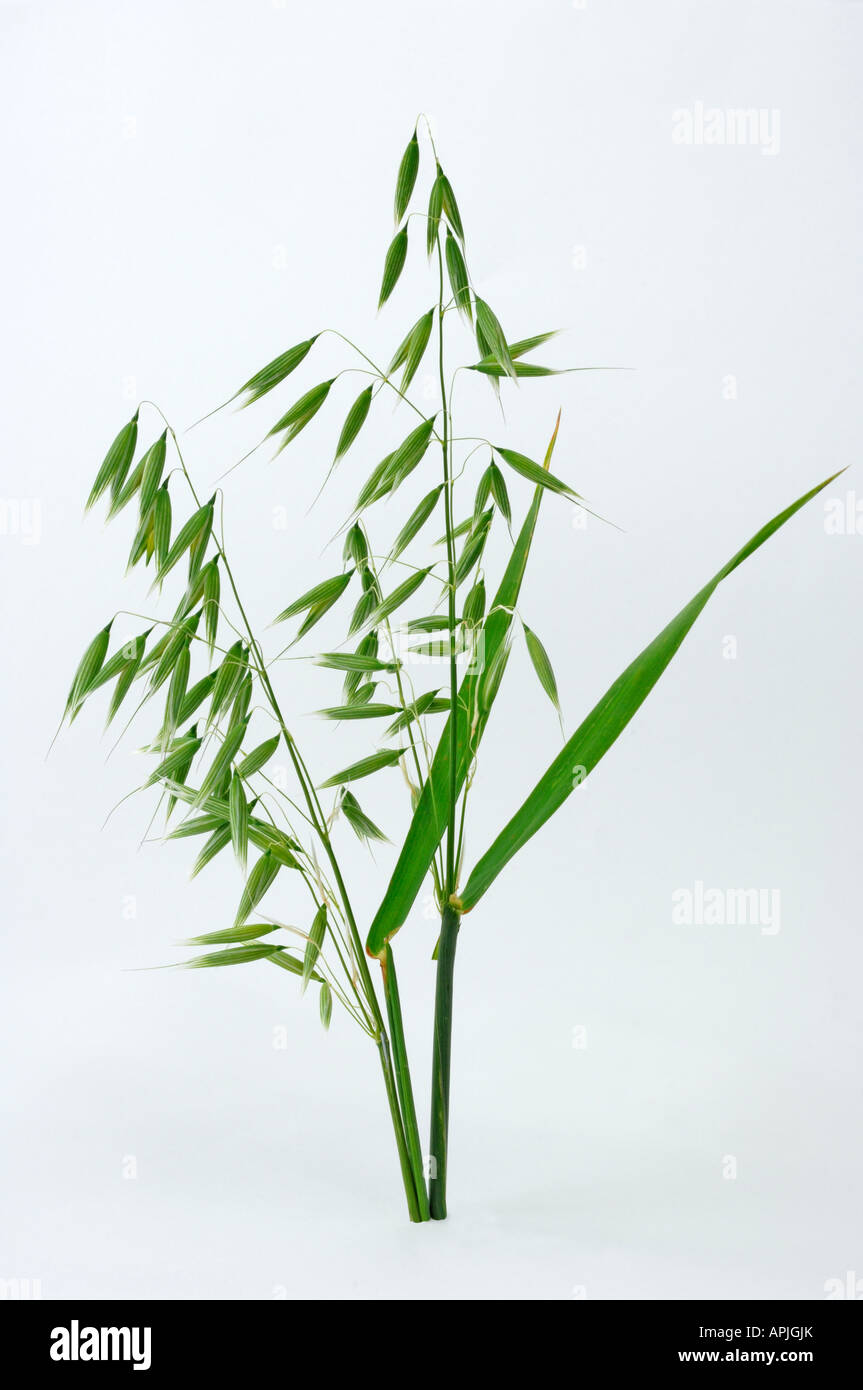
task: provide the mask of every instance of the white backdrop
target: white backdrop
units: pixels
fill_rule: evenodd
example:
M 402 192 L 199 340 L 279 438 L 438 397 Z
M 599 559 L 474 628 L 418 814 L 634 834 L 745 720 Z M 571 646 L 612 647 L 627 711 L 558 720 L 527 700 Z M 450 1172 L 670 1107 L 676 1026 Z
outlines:
M 43 762 L 80 651 L 114 610 L 146 604 L 143 579 L 123 580 L 131 521 L 82 520 L 82 504 L 107 444 L 141 397 L 157 401 L 179 430 L 224 398 L 270 357 L 325 325 L 339 328 L 385 358 L 433 296 L 417 252 L 390 306 L 374 318 L 397 164 L 418 110 L 428 111 L 465 219 L 474 278 L 513 338 L 559 326 L 569 330 L 539 360 L 636 369 L 527 383 L 507 404 L 508 442 L 536 457 L 563 407 L 556 469 L 624 529 L 574 528 L 568 506 L 545 504 L 521 605 L 555 662 L 569 732 L 639 649 L 767 518 L 833 470 L 856 463 L 860 432 L 861 5 L 848 0 L 472 3 L 83 0 L 79 3 L 3 3 L 4 320 L 2 490 L 4 807 L 3 1040 L 0 1279 L 37 1281 L 43 1296 L 605 1298 L 824 1296 L 825 1282 L 862 1268 L 859 1167 L 860 562 L 853 470 L 826 493 L 853 522 L 838 534 L 820 498 L 722 586 L 654 694 L 596 773 L 501 878 L 462 930 L 457 968 L 449 1223 L 407 1226 L 374 1049 L 338 1015 L 328 1037 L 289 977 L 262 964 L 217 973 L 135 972 L 179 958 L 177 938 L 227 924 L 240 884 L 227 855 L 190 885 L 187 846 L 139 846 L 153 803 L 133 797 L 101 828 L 109 808 L 140 779 L 144 723 L 107 762 L 99 711 L 86 712 Z M 315 510 L 306 516 L 357 378 L 348 378 L 336 402 L 275 463 L 259 452 L 226 482 L 227 535 L 239 578 L 259 625 L 335 565 L 321 552 L 382 445 L 372 422 Z M 561 746 L 558 726 L 521 651 L 514 657 L 486 739 L 469 829 L 470 865 Z M 348 362 L 331 339 L 286 387 L 250 412 L 216 417 L 187 438 L 189 466 L 205 491 L 300 392 Z M 410 1049 L 425 1128 L 436 928 L 421 900 L 397 942 Z M 345 765 L 364 743 L 303 713 L 337 700 L 337 680 L 297 661 L 280 668 L 279 686 L 317 776 Z M 780 891 L 781 928 L 675 925 L 671 894 L 699 883 Z M 749 143 L 700 143 L 706 110 L 762 112 Z M 393 859 L 347 850 L 366 924 Z M 393 836 L 404 822 L 404 788 L 388 773 L 361 800 Z M 456 400 L 466 434 L 502 430 L 483 383 L 469 383 Z M 388 408 L 377 419 L 389 441 L 408 429 Z

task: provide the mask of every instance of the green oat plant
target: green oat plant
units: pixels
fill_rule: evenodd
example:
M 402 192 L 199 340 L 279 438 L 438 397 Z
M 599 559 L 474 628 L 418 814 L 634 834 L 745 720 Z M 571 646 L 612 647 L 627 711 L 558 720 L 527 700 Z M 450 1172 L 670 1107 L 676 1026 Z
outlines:
M 411 211 L 420 165 L 420 121 L 400 161 L 395 192 L 395 234 L 386 252 L 378 308 L 390 303 L 410 250 L 429 257 L 434 277 L 434 299 L 405 333 L 385 369 L 334 329 L 342 350 L 368 379 L 344 416 L 322 473 L 330 475 L 389 399 L 412 426 L 365 480 L 339 536 L 341 563 L 275 616 L 298 641 L 338 604 L 346 614 L 345 641 L 311 658 L 342 687 L 319 713 L 332 721 L 369 721 L 370 751 L 361 760 L 327 776 L 310 772 L 277 685 L 278 654 L 266 656 L 226 554 L 219 493 L 201 501 L 173 430 L 152 404 L 143 403 L 111 444 L 86 506 L 107 499 L 109 518 L 135 511 L 129 566 L 151 566 L 155 589 L 177 588 L 172 617 L 135 615 L 146 625 L 111 652 L 112 618 L 90 643 L 74 677 L 64 715 L 70 722 L 101 687 L 110 687 L 109 723 L 122 707 L 157 710 L 146 748 L 155 763 L 144 783 L 166 808 L 166 837 L 200 844 L 192 874 L 232 848 L 244 879 L 234 919 L 186 944 L 206 949 L 186 963 L 195 969 L 267 963 L 316 988 L 324 1027 L 338 1004 L 378 1051 L 410 1219 L 445 1218 L 454 966 L 462 916 L 474 909 L 509 861 L 597 765 L 654 687 L 718 585 L 831 480 L 818 484 L 768 522 L 692 598 L 603 695 L 469 873 L 463 873 L 465 834 L 482 741 L 514 642 L 524 640 L 542 692 L 558 707 L 555 673 L 540 638 L 521 617 L 519 598 L 542 501 L 584 508 L 581 495 L 551 469 L 558 425 L 540 461 L 510 444 L 466 435 L 453 419 L 453 383 L 459 370 L 483 377 L 497 396 L 555 373 L 531 356 L 552 333 L 511 340 L 471 279 L 464 228 L 454 192 L 427 130 L 431 185 L 426 211 Z M 424 1160 L 404 1033 L 393 944 L 428 877 L 439 909 L 428 1164 Z M 355 784 L 398 767 L 405 778 L 407 826 L 387 885 L 363 939 L 342 867 L 344 836 L 353 833 L 373 847 L 386 837 L 360 805 Z M 226 404 L 270 405 L 324 334 L 316 331 L 254 373 Z M 291 404 L 285 399 L 266 436 L 282 452 L 336 396 L 336 376 L 309 386 Z M 397 536 L 371 543 L 381 503 L 403 488 L 415 505 Z M 410 397 L 412 382 L 428 357 L 439 394 L 431 414 Z M 495 586 L 484 566 L 492 528 L 505 537 L 508 558 Z M 277 880 L 302 926 L 286 924 L 261 907 Z M 437 686 L 419 690 L 412 653 L 439 657 Z M 449 373 L 445 349 L 456 329 L 471 346 L 470 360 Z M 283 789 L 267 771 L 280 746 L 289 760 L 292 783 Z M 509 485 L 520 498 L 527 483 L 526 509 L 515 525 Z M 139 457 L 139 435 L 145 420 L 149 428 Z

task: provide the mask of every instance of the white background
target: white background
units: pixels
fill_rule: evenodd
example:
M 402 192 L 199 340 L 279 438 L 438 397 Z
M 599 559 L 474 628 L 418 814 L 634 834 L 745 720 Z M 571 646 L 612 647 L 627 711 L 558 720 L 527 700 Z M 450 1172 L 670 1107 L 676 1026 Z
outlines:
M 179 430 L 223 399 L 270 357 L 323 326 L 338 327 L 384 359 L 435 294 L 418 244 L 393 301 L 374 318 L 397 164 L 419 109 L 428 111 L 465 220 L 473 278 L 513 338 L 559 326 L 570 330 L 538 360 L 636 369 L 531 382 L 508 395 L 505 427 L 482 381 L 458 387 L 456 425 L 540 457 L 559 405 L 565 412 L 554 466 L 621 528 L 574 529 L 568 505 L 545 504 L 521 608 L 552 654 L 570 732 L 625 664 L 763 522 L 827 474 L 856 462 L 860 432 L 861 5 L 847 0 L 628 0 L 298 4 L 215 0 L 2 4 L 4 225 L 3 587 L 4 885 L 0 1278 L 40 1280 L 43 1296 L 572 1298 L 823 1297 L 825 1282 L 863 1268 L 860 1213 L 859 1016 L 860 534 L 829 535 L 819 498 L 719 589 L 665 678 L 593 777 L 506 871 L 461 931 L 456 987 L 449 1222 L 408 1226 L 374 1048 L 338 1014 L 328 1037 L 289 977 L 263 963 L 228 972 L 135 972 L 182 958 L 178 938 L 229 924 L 241 883 L 227 854 L 190 885 L 188 844 L 139 846 L 154 805 L 146 793 L 105 814 L 141 778 L 145 717 L 108 762 L 100 708 L 87 710 L 43 762 L 80 651 L 114 610 L 148 605 L 143 576 L 123 580 L 132 516 L 105 528 L 81 506 L 109 441 L 141 397 L 156 400 Z M 272 463 L 263 449 L 226 481 L 226 537 L 258 626 L 339 562 L 323 549 L 371 467 L 409 428 L 383 402 L 316 509 L 307 515 L 359 377 L 347 377 L 300 440 Z M 468 865 L 486 846 L 561 745 L 555 719 L 519 650 L 490 725 L 470 814 Z M 217 416 L 185 440 L 189 465 L 204 491 L 307 386 L 354 362 L 329 338 L 280 391 L 248 413 Z M 279 691 L 319 778 L 367 750 L 366 738 L 307 717 L 338 698 L 337 677 L 296 661 L 279 666 Z M 396 944 L 414 1073 L 425 1128 L 436 927 L 420 900 Z M 670 894 L 699 880 L 712 887 L 780 889 L 782 930 L 673 925 Z M 780 149 L 675 144 L 672 113 L 695 105 L 779 111 Z M 364 928 L 386 884 L 393 849 L 372 860 L 340 830 Z M 387 772 L 360 797 L 395 840 L 406 822 L 404 787 Z M 438 476 L 432 453 L 409 495 L 374 521 L 390 530 Z M 859 484 L 853 470 L 827 491 L 844 504 Z M 471 360 L 470 339 L 457 329 L 451 359 Z M 339 641 L 339 615 L 308 647 Z M 273 910 L 300 911 L 281 883 Z M 510 489 L 520 515 L 530 491 L 516 479 Z M 142 625 L 118 618 L 118 639 Z

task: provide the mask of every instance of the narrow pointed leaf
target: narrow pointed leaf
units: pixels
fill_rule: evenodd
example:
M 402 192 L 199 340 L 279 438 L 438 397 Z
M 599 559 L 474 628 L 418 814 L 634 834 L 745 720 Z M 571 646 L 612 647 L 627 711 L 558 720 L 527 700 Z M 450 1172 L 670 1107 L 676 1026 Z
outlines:
M 375 682 L 366 682 L 365 684 L 357 685 L 355 689 L 347 693 L 350 703 L 359 705 L 368 703 L 373 698 L 376 688 Z
M 303 970 L 302 961 L 290 953 L 287 948 L 281 948 L 268 958 L 271 963 L 297 976 L 302 976 Z M 324 981 L 322 976 L 313 971 L 311 976 L 312 980 L 323 985 Z
M 443 193 L 440 175 L 438 174 L 431 188 L 427 219 L 427 253 L 429 258 L 432 256 L 438 241 L 443 200 Z
M 91 508 L 110 485 L 114 489 L 115 494 L 119 492 L 133 459 L 137 441 L 138 411 L 119 432 L 112 443 L 98 472 L 86 504 L 86 511 Z
M 200 536 L 208 536 L 212 524 L 213 512 L 213 505 L 212 501 L 198 508 L 182 527 L 158 571 L 157 579 L 160 584 L 173 567 Z
M 477 626 L 482 622 L 485 612 L 485 606 L 486 594 L 484 581 L 480 579 L 472 588 L 465 599 L 462 617 L 462 622 L 470 626 Z
M 226 653 L 216 673 L 212 688 L 212 698 L 208 723 L 213 723 L 232 698 L 239 683 L 244 676 L 247 665 L 247 659 L 244 644 L 238 639 Z
M 455 578 L 457 588 L 467 578 L 481 558 L 489 533 L 493 512 L 490 508 L 477 519 L 472 527 L 456 565 Z
M 449 279 L 456 305 L 471 323 L 472 321 L 471 296 L 468 275 L 463 255 L 455 237 L 447 230 L 445 249 L 445 257 Z
M 270 957 L 282 949 L 278 946 L 263 944 L 248 944 L 224 949 L 217 952 L 205 954 L 183 963 L 182 968 L 194 969 L 243 964 Z
M 343 549 L 343 560 L 346 564 L 352 561 L 357 568 L 365 569 L 368 561 L 368 548 L 366 538 L 361 525 L 357 521 L 347 532 Z
M 144 467 L 140 493 L 140 516 L 144 518 L 155 500 L 162 478 L 166 456 L 167 444 L 167 429 L 147 452 L 142 460 Z
M 396 537 L 390 557 L 391 561 L 397 559 L 412 541 L 435 510 L 443 490 L 443 483 L 432 490 L 422 499 Z
M 184 724 L 199 707 L 211 692 L 216 679 L 216 672 L 210 672 L 189 689 L 185 697 L 181 711 L 179 723 Z
M 179 724 L 183 704 L 187 690 L 190 667 L 190 655 L 188 642 L 180 650 L 171 678 L 166 704 L 166 741 L 172 737 Z
M 210 813 L 187 818 L 168 835 L 167 839 L 181 839 L 193 837 L 203 834 L 209 835 L 223 827 L 224 823 L 224 818 L 218 815 Z
M 378 305 L 379 310 L 390 296 L 402 272 L 406 259 L 408 244 L 407 224 L 397 232 L 390 245 L 387 252 Z
M 229 822 L 233 847 L 238 860 L 245 870 L 247 860 L 249 812 L 242 780 L 236 769 L 232 775 L 229 797 Z
M 228 722 L 228 731 L 232 730 L 238 724 L 245 721 L 250 707 L 253 685 L 252 675 L 249 671 L 241 681 L 233 700 Z
M 355 511 L 359 512 L 363 510 L 388 492 L 392 486 L 394 478 L 392 467 L 393 453 L 383 458 L 375 467 L 362 488 L 356 502 Z
M 144 467 L 144 458 L 138 463 L 130 474 L 122 488 L 115 496 L 113 493 L 107 516 L 109 521 L 121 512 L 132 498 L 139 491 L 143 479 Z
M 246 406 L 258 400 L 279 384 L 300 365 L 319 335 L 316 335 L 298 344 L 273 360 L 246 382 L 236 395 L 247 394 Z
M 294 852 L 298 847 L 294 841 L 270 823 L 251 818 L 249 822 L 249 839 L 256 847 L 269 852 L 278 865 L 292 869 L 299 869 L 299 864 Z
M 316 415 L 326 400 L 335 379 L 334 377 L 312 388 L 290 407 L 271 429 L 268 437 L 284 432 L 284 438 L 280 447 L 283 448 L 295 438 Z
M 340 804 L 340 809 L 348 823 L 360 839 L 364 841 L 386 841 L 387 837 L 380 829 L 363 811 L 354 795 L 345 788 Z
M 460 240 L 464 241 L 464 231 L 460 214 L 450 182 L 438 165 L 438 175 L 440 183 L 441 202 L 443 211 L 453 231 Z
M 218 855 L 231 841 L 231 832 L 229 823 L 223 822 L 212 833 L 200 852 L 193 866 L 191 873 L 192 878 L 196 877 L 210 861 Z
M 205 616 L 205 627 L 206 637 L 209 653 L 212 659 L 217 635 L 220 612 L 220 576 L 217 557 L 207 568 L 203 588 L 203 609 Z
M 263 768 L 277 750 L 281 736 L 277 734 L 260 744 L 238 763 L 237 770 L 242 778 L 247 779 Z
M 493 378 L 500 378 L 504 376 L 514 377 L 518 379 L 546 377 L 568 373 L 578 369 L 555 369 L 537 364 L 531 363 L 514 362 L 512 372 L 497 362 L 492 361 L 472 364 L 468 369 Z
M 306 610 L 315 609 L 324 603 L 327 608 L 337 601 L 349 583 L 354 571 L 350 570 L 345 573 L 337 575 L 322 581 L 290 604 L 273 620 L 275 624 L 283 622 Z
M 324 981 L 321 985 L 319 993 L 319 1009 L 321 1022 L 325 1030 L 329 1030 L 332 1013 L 332 994 L 329 985 Z
M 157 491 L 154 507 L 153 529 L 154 533 L 154 550 L 157 566 L 160 570 L 167 561 L 170 547 L 170 540 L 172 525 L 172 509 L 167 480 Z
M 448 629 L 449 619 L 447 613 L 441 613 L 408 620 L 406 624 L 407 631 L 411 633 L 428 633 Z
M 197 737 L 182 740 L 180 746 L 171 750 L 152 773 L 144 785 L 148 787 L 162 781 L 174 779 L 176 772 L 188 762 L 189 754 L 193 759 L 201 745 L 202 739 Z
M 317 658 L 316 664 L 322 667 L 348 672 L 395 672 L 398 668 L 397 663 L 382 661 L 375 657 L 358 653 L 326 653 Z
M 210 794 L 218 792 L 242 743 L 246 728 L 246 720 L 229 730 L 218 750 L 215 757 L 202 782 L 194 804 L 197 809 Z
M 302 977 L 304 990 L 309 981 L 320 954 L 325 935 L 327 923 L 327 912 L 326 905 L 322 903 L 315 916 L 306 943 L 303 961 L 303 972 Z
M 546 650 L 539 638 L 527 624 L 523 624 L 527 648 L 534 669 L 542 687 L 560 716 L 561 710 L 556 680 L 552 666 Z
M 581 496 L 561 480 L 524 455 L 512 450 L 495 446 L 495 451 L 513 470 L 532 483 L 543 487 L 574 502 L 582 502 Z
M 377 627 L 395 612 L 416 592 L 432 569 L 432 565 L 413 573 L 405 580 L 374 609 L 368 620 L 370 625 Z
M 391 457 L 391 470 L 394 481 L 393 486 L 398 487 L 423 458 L 430 442 L 434 429 L 436 416 L 432 416 L 425 420 L 408 435 Z
M 234 925 L 239 926 L 244 924 L 253 910 L 259 904 L 274 881 L 281 866 L 271 850 L 267 850 L 257 861 L 252 869 L 243 892 Z
M 395 765 L 402 756 L 402 749 L 386 749 L 375 753 L 353 764 L 320 784 L 321 789 L 338 786 L 344 783 L 355 781 L 373 774 L 381 769 Z
M 365 421 L 368 414 L 372 399 L 373 386 L 369 385 L 361 392 L 352 405 L 347 416 L 338 442 L 335 456 L 336 460 L 340 459 L 347 451 L 356 438 Z
M 92 640 L 82 657 L 74 676 L 67 700 L 66 712 L 74 710 L 79 706 L 97 678 L 105 659 L 109 644 L 113 618 Z
M 493 461 L 489 469 L 491 495 L 498 509 L 504 517 L 508 525 L 511 524 L 511 506 L 505 480 L 500 470 Z
M 338 721 L 346 721 L 390 717 L 398 713 L 398 707 L 390 704 L 378 703 L 352 703 L 346 705 L 324 708 L 317 711 L 318 715 L 329 720 Z
M 126 664 L 116 684 L 110 703 L 106 722 L 106 726 L 110 725 L 119 710 L 137 675 L 143 655 L 145 640 L 142 636 L 138 641 L 140 645 L 135 654 Z M 184 721 L 179 719 L 178 723 Z
M 404 360 L 405 364 L 401 382 L 401 391 L 406 392 L 415 375 L 427 348 L 432 329 L 434 316 L 434 309 L 430 309 L 417 323 L 409 336 L 408 348 Z
M 449 700 L 439 696 L 438 690 L 432 690 L 424 693 L 398 713 L 396 717 L 386 731 L 386 737 L 392 737 L 418 719 L 430 714 L 444 712 L 449 709 Z
M 405 150 L 398 172 L 394 204 L 394 220 L 396 224 L 400 223 L 407 209 L 416 181 L 419 164 L 419 148 L 416 129 Z
M 211 932 L 185 939 L 180 944 L 185 946 L 218 945 L 250 942 L 279 930 L 278 926 L 268 923 L 256 923 L 237 928 L 232 928 Z
M 487 343 L 489 352 L 499 366 L 514 380 L 516 379 L 515 367 L 501 326 L 493 312 L 485 301 L 476 295 L 475 306 L 478 333 L 483 342 Z

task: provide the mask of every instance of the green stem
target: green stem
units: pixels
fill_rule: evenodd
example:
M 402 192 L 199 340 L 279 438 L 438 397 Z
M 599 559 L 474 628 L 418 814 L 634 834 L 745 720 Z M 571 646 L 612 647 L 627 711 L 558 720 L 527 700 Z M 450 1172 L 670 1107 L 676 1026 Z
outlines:
M 448 589 L 448 619 L 450 654 L 450 744 L 449 797 L 446 840 L 446 875 L 442 907 L 442 924 L 437 959 L 430 1134 L 430 1211 L 433 1219 L 440 1220 L 446 1218 L 446 1188 L 454 963 L 459 922 L 458 913 L 450 906 L 450 898 L 456 891 L 456 871 L 458 724 L 458 678 L 455 647 L 456 613 L 455 547 L 453 531 L 452 482 L 450 462 L 450 423 L 444 368 L 443 282 L 443 255 L 438 239 L 439 291 L 439 342 L 438 361 L 443 414 L 442 445 L 449 582 Z
M 422 1153 L 409 1068 L 395 965 L 391 947 L 387 944 L 384 958 L 381 962 L 388 1015 L 396 1072 L 396 1079 L 411 1166 L 418 1201 L 420 1221 L 428 1221 L 430 1213 L 423 1168 Z
M 447 1216 L 446 1194 L 453 990 L 454 965 L 460 916 L 449 904 L 443 910 L 437 963 L 430 1140 L 430 1210 L 432 1219 L 441 1220 Z

